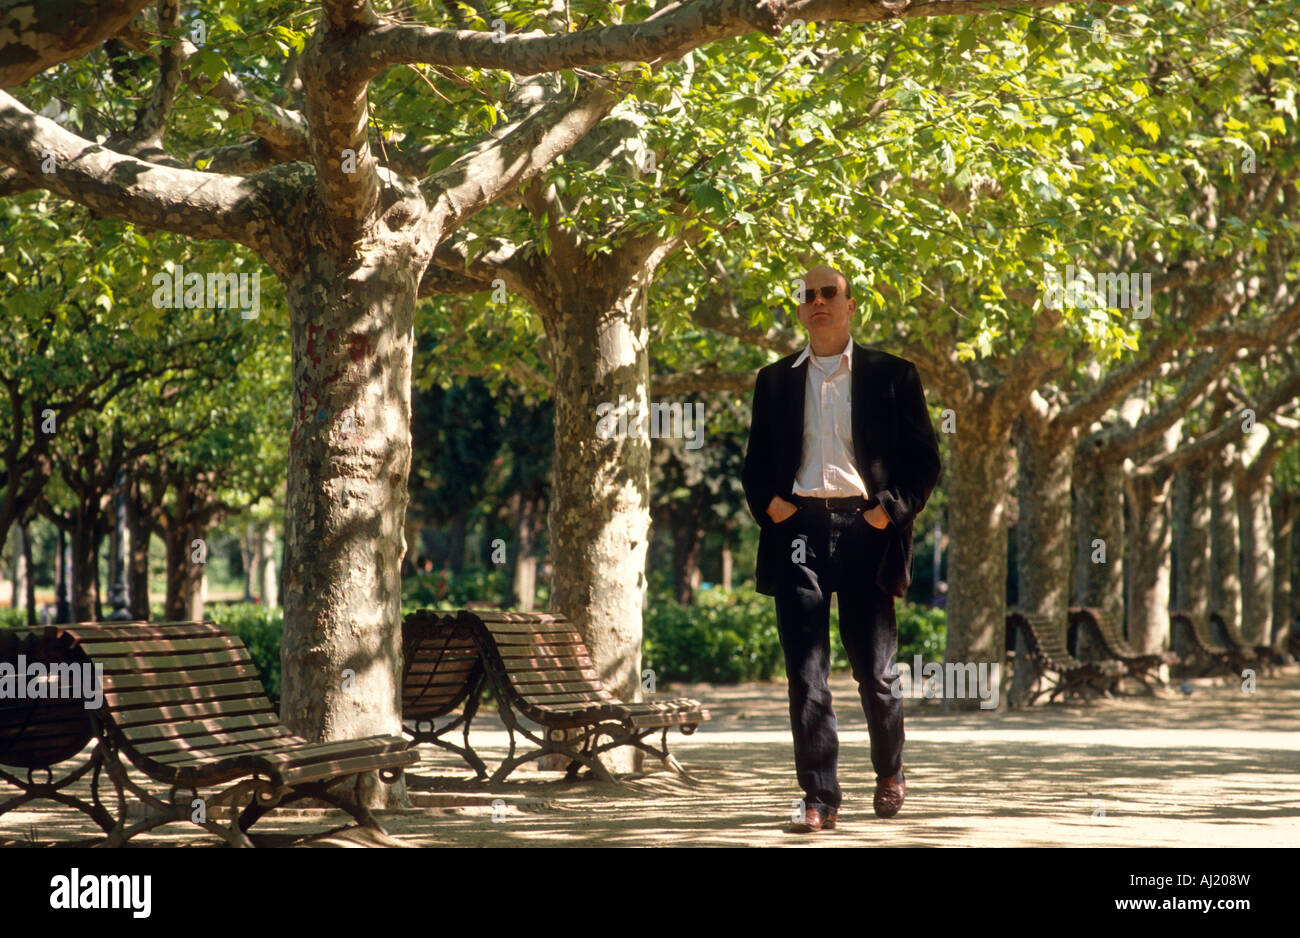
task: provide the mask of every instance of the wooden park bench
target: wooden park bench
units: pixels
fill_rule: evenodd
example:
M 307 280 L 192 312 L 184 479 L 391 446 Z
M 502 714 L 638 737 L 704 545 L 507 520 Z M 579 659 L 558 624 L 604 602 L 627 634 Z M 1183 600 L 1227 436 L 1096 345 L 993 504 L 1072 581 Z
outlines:
M 1120 624 L 1111 613 L 1099 607 L 1072 607 L 1069 611 L 1070 623 L 1088 631 L 1102 654 L 1107 659 L 1118 661 L 1127 669 L 1127 676 L 1137 679 L 1148 692 L 1154 693 L 1151 672 L 1163 664 L 1174 665 L 1177 661 L 1177 656 L 1171 653 L 1151 654 L 1139 653 L 1128 644 Z
M 698 701 L 684 698 L 624 703 L 601 683 L 588 647 L 570 622 L 560 615 L 479 610 L 441 615 L 426 609 L 407 616 L 402 627 L 407 663 L 403 683 L 403 720 L 428 721 L 430 729 L 410 731 L 415 743 L 432 742 L 461 754 L 481 778 L 488 773 L 469 742 L 469 725 L 476 711 L 483 681 L 491 691 L 510 738 L 509 754 L 491 775 L 491 782 L 501 782 L 522 764 L 555 752 L 570 758 L 565 777 L 572 780 L 583 765 L 602 781 L 618 782 L 598 758 L 601 753 L 628 744 L 656 756 L 664 766 L 684 775 L 684 770 L 668 750 L 667 733 L 674 725 L 689 736 L 710 714 Z M 450 714 L 464 700 L 463 713 L 439 729 L 434 727 L 434 718 Z M 463 745 L 454 745 L 441 738 L 458 726 L 463 728 Z M 516 733 L 538 747 L 516 756 Z M 656 730 L 663 734 L 659 748 L 645 741 Z M 478 665 L 469 662 L 470 642 L 478 651 Z M 541 727 L 541 737 L 527 727 L 524 719 Z
M 1220 644 L 1211 637 L 1207 622 L 1184 610 L 1170 610 L 1170 625 L 1175 649 L 1179 654 L 1180 667 L 1184 676 L 1202 676 L 1224 673 L 1239 677 L 1238 658 L 1232 650 Z M 1177 641 L 1180 636 L 1185 640 L 1184 644 Z M 1179 650 L 1181 643 L 1183 650 Z
M 1227 640 L 1222 643 L 1229 651 L 1233 658 L 1233 665 L 1235 673 L 1240 676 L 1242 670 L 1248 668 L 1257 668 L 1266 674 L 1272 674 L 1283 661 L 1283 657 L 1276 649 L 1267 644 L 1255 644 L 1246 639 L 1237 626 L 1230 626 L 1218 611 L 1210 612 L 1210 624 Z
M 419 759 L 402 736 L 377 736 L 347 741 L 312 743 L 282 727 L 242 641 L 212 622 L 80 624 L 0 631 L 0 660 L 15 664 L 19 653 L 31 660 L 103 665 L 102 701 L 97 709 L 86 710 L 83 700 L 0 699 L 0 764 L 26 770 L 25 779 L 0 769 L 0 776 L 22 793 L 0 804 L 0 814 L 38 798 L 53 800 L 86 812 L 107 834 L 104 846 L 122 846 L 134 836 L 170 822 L 193 821 L 234 846 L 252 846 L 247 829 L 270 810 L 304 798 L 319 799 L 347 811 L 359 824 L 383 831 L 355 789 L 363 774 L 373 772 L 390 784 Z M 94 740 L 88 761 L 55 782 L 54 767 L 82 752 Z M 100 791 L 104 773 L 116 791 L 117 812 L 107 810 Z M 169 789 L 159 798 L 129 773 L 127 762 L 148 779 Z M 65 789 L 91 771 L 89 802 Z M 213 807 L 228 807 L 234 815 L 228 827 L 206 817 Z M 144 818 L 130 825 L 127 791 L 136 795 Z M 221 788 L 212 798 L 199 799 L 199 789 Z M 37 771 L 45 774 L 44 782 L 32 778 Z
M 1055 675 L 1050 684 L 1031 694 L 1027 702 L 1031 707 L 1042 693 L 1050 693 L 1049 704 L 1059 695 L 1081 694 L 1086 697 L 1110 695 L 1127 670 L 1117 661 L 1083 662 L 1071 655 L 1066 646 L 1066 636 L 1063 630 L 1051 628 L 1045 617 L 1013 609 L 1006 617 L 1006 630 L 1020 629 L 1025 636 L 1033 663 L 1042 674 Z M 1015 667 L 1022 667 L 1026 663 L 1016 660 Z

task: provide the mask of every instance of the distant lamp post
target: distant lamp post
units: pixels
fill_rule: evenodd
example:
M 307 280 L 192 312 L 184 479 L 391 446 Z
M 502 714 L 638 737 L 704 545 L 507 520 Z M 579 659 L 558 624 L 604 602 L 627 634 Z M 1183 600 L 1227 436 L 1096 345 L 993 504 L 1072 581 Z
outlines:
M 132 620 L 126 574 L 127 532 L 126 475 L 124 468 L 119 468 L 115 477 L 114 513 L 115 519 L 111 545 L 111 576 L 110 599 L 112 610 L 107 620 Z

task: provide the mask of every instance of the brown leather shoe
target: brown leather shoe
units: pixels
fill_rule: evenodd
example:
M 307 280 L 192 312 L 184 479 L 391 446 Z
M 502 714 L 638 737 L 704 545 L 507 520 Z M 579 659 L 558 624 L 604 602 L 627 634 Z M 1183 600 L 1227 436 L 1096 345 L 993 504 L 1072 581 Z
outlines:
M 834 829 L 836 825 L 837 810 L 833 808 L 820 808 L 816 806 L 810 806 L 806 808 L 802 821 L 793 821 L 786 831 L 793 833 L 804 833 L 817 832 L 823 830 Z
M 876 815 L 881 818 L 892 818 L 899 812 L 905 799 L 906 781 L 897 781 L 893 778 L 877 778 L 877 786 L 873 801 Z

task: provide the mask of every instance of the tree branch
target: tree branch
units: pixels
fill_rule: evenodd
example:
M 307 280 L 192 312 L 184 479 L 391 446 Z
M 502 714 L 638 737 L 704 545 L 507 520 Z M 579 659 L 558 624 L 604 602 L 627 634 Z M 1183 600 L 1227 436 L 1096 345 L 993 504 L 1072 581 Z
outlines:
M 69 0 L 39 3 L 34 0 L 0 0 L 0 89 L 14 86 L 59 63 L 80 56 L 120 32 L 152 0 Z
M 71 133 L 53 121 L 31 112 L 10 95 L 0 90 L 0 162 L 6 163 L 29 182 L 103 213 L 152 228 L 177 232 L 199 239 L 229 240 L 261 250 L 272 232 L 272 222 L 254 177 L 225 176 L 167 167 L 121 155 Z M 43 173 L 43 164 L 55 170 Z

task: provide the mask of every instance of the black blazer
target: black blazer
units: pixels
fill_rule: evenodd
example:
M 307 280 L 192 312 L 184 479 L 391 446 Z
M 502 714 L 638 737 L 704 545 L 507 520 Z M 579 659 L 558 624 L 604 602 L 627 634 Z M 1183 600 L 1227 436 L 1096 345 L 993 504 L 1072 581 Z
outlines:
M 913 520 L 922 510 L 941 475 L 940 453 L 917 369 L 910 361 L 854 342 L 851 375 L 851 413 L 854 457 L 870 498 L 878 500 L 892 521 L 883 533 L 891 535 L 875 575 L 875 583 L 888 594 L 903 597 L 912 580 Z M 779 565 L 789 554 L 766 510 L 774 495 L 789 499 L 802 455 L 803 419 L 808 360 L 793 368 L 800 351 L 760 369 L 756 379 L 748 444 L 741 477 L 749 509 L 761 528 L 757 558 L 756 587 L 759 593 L 774 595 Z

